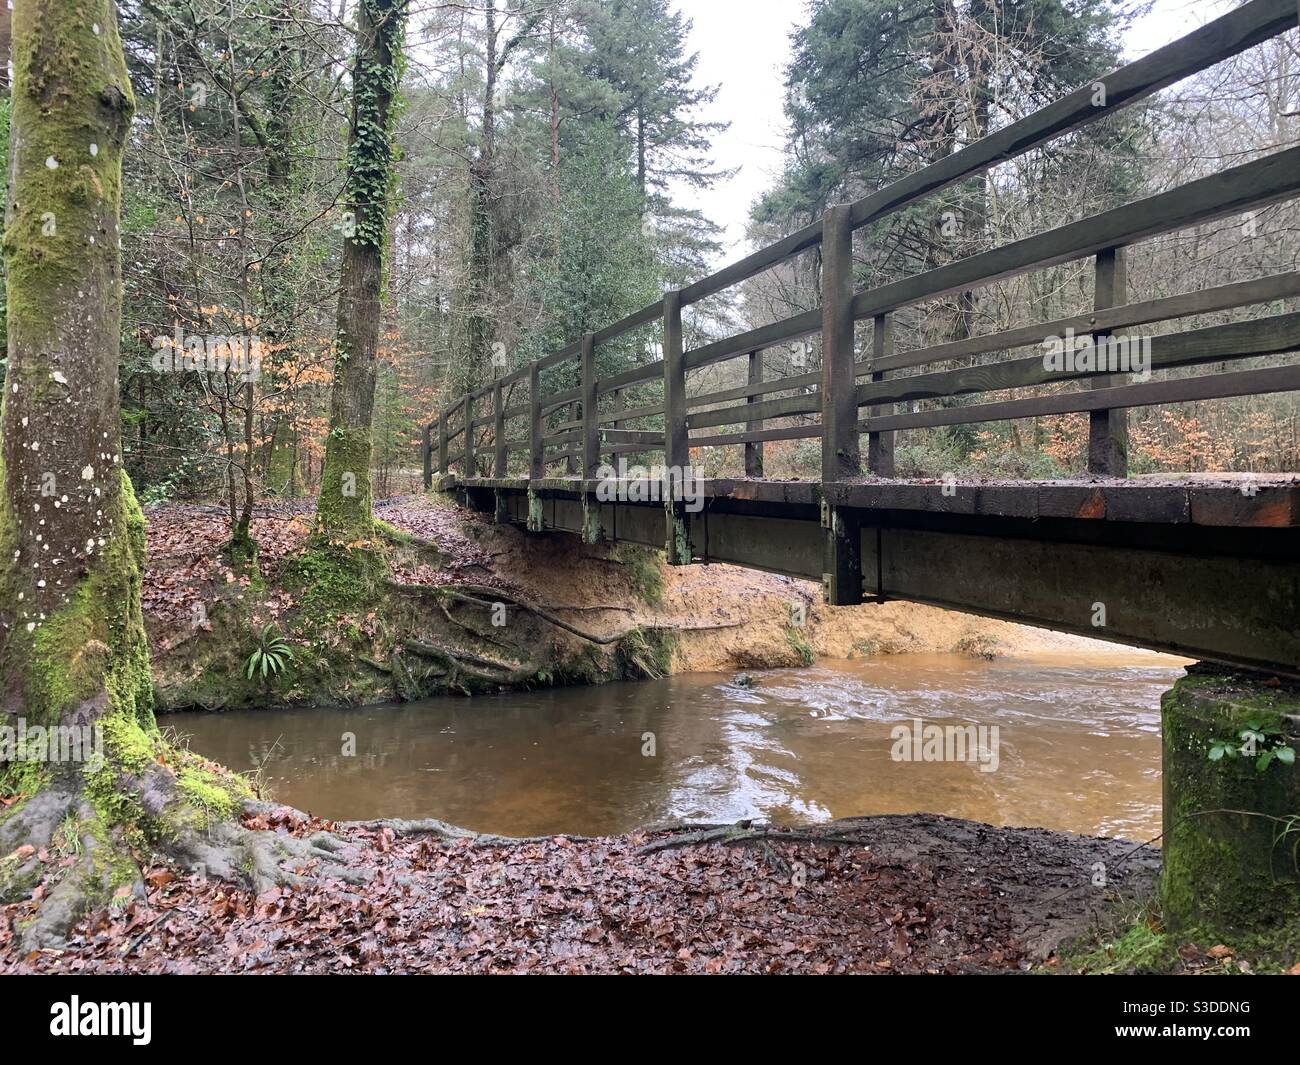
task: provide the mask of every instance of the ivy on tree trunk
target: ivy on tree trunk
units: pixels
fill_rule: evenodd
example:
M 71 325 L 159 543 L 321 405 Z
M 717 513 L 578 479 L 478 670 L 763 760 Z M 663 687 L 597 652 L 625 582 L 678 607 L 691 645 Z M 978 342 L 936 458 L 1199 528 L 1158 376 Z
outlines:
M 394 172 L 393 128 L 405 30 L 406 0 L 362 0 L 358 7 L 345 197 L 347 207 L 329 429 L 316 522 L 317 533 L 331 540 L 349 541 L 367 538 L 372 530 L 371 439 L 386 241 Z

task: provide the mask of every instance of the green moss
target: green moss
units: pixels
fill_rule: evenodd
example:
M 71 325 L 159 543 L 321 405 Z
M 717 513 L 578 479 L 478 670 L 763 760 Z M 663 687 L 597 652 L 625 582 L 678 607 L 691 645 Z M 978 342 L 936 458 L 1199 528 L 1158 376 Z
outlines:
M 127 844 L 136 847 L 145 847 L 149 838 L 157 838 L 156 821 L 147 815 L 135 794 L 122 789 L 119 773 L 107 759 L 90 761 L 83 768 L 83 790 L 103 825 L 119 828 Z
M 29 634 L 20 628 L 11 638 L 4 657 L 24 680 L 24 708 L 31 724 L 58 725 L 67 711 L 106 690 L 111 713 L 119 713 L 152 728 L 153 695 L 140 595 L 145 548 L 144 519 L 124 470 L 118 495 L 115 527 L 122 530 L 109 541 L 87 578 L 74 589 L 68 603 Z
M 1300 775 L 1296 767 L 1274 762 L 1261 772 L 1249 757 L 1209 761 L 1208 750 L 1213 741 L 1234 738 L 1245 726 L 1259 724 L 1288 738 L 1293 747 L 1300 747 L 1300 695 L 1292 690 L 1269 688 L 1242 674 L 1198 671 L 1179 681 L 1162 699 L 1164 758 L 1164 827 L 1161 895 L 1166 924 L 1175 929 L 1198 927 L 1223 935 L 1300 925 L 1300 869 L 1297 865 L 1297 847 L 1300 843 Z
M 5 905 L 27 899 L 41 878 L 43 868 L 38 864 L 35 868 L 24 870 L 25 863 L 15 855 L 0 856 L 0 905 Z
M 196 765 L 182 765 L 177 775 L 177 787 L 192 808 L 200 812 L 207 822 L 233 819 L 239 812 L 244 801 L 253 797 L 251 789 L 242 779 L 232 774 L 223 775 Z
M 52 305 L 51 295 L 84 279 L 89 255 L 114 264 L 119 250 L 107 242 L 87 247 L 85 234 L 99 228 L 101 212 L 108 211 L 116 218 L 121 200 L 121 147 L 135 106 L 114 17 L 96 0 L 67 0 L 57 8 L 37 8 L 14 26 L 12 58 L 16 81 L 27 90 L 13 92 L 13 123 L 23 134 L 11 144 L 16 185 L 11 191 L 12 213 L 4 234 L 5 269 L 8 276 L 8 315 L 12 331 L 21 331 L 23 322 L 44 322 Z M 115 110 L 114 144 L 99 144 L 95 155 L 90 152 L 87 131 L 102 127 L 102 120 L 95 111 L 107 104 Z M 104 56 L 117 66 L 105 78 Z M 53 232 L 45 223 L 50 214 L 57 220 Z M 101 23 L 99 35 L 91 30 L 95 22 Z M 46 165 L 47 158 L 57 161 L 54 169 Z
M 619 641 L 617 652 L 620 661 L 619 676 L 632 679 L 648 678 L 652 679 L 661 678 L 671 674 L 676 641 L 673 632 L 663 629 L 636 629 Z
M 1172 933 L 1163 926 L 1158 906 L 1148 905 L 1127 921 L 1112 927 L 1097 929 L 1056 951 L 1053 965 L 1041 968 L 1038 972 L 1067 975 L 1156 975 L 1195 972 L 1202 974 L 1253 972 L 1259 974 L 1278 974 L 1292 967 L 1300 957 L 1300 926 L 1265 932 L 1227 934 L 1195 926 Z M 1227 946 L 1231 953 L 1216 961 L 1207 953 L 1216 946 Z
M 146 730 L 134 719 L 118 713 L 103 719 L 104 743 L 109 757 L 124 770 L 133 773 L 144 772 L 155 762 L 160 752 L 161 738 L 155 729 Z
M 345 544 L 371 540 L 375 533 L 372 506 L 373 502 L 370 469 L 372 450 L 371 434 L 369 428 L 348 428 L 337 426 L 328 433 L 325 460 L 316 511 L 315 530 L 318 536 L 333 542 Z
M 662 600 L 664 585 L 664 576 L 660 552 L 636 545 L 620 544 L 613 549 L 611 556 L 625 567 L 635 593 L 646 605 L 657 606 Z

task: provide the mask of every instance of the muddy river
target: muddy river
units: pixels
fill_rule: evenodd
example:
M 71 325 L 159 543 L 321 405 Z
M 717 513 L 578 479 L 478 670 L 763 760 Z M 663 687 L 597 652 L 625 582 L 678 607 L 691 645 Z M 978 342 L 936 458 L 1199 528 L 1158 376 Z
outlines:
M 851 661 L 827 660 L 809 668 L 756 672 L 754 688 L 735 685 L 732 675 L 694 674 L 653 681 L 355 709 L 184 714 L 165 719 L 196 751 L 239 770 L 257 770 L 275 799 L 332 819 L 437 817 L 472 829 L 514 835 L 617 833 L 671 819 L 729 822 L 748 817 L 800 824 L 859 814 L 928 811 L 1005 825 L 1025 825 L 1145 840 L 1160 832 L 1159 699 L 1183 671 L 1175 660 L 1123 650 L 1115 653 L 977 661 L 953 655 L 911 655 Z

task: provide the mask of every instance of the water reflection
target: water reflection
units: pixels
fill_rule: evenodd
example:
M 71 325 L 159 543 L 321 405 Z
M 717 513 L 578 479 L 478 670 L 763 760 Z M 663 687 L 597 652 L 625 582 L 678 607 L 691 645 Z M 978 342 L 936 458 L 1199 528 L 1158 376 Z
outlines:
M 980 662 L 948 654 L 823 662 L 812 668 L 759 673 L 757 689 L 736 688 L 725 676 L 697 674 L 644 682 L 362 709 L 192 714 L 169 719 L 201 753 L 242 770 L 265 763 L 265 778 L 277 799 L 331 818 L 438 817 L 467 827 L 513 835 L 613 833 L 672 818 L 729 822 L 748 816 L 792 823 L 871 813 L 929 811 L 993 822 L 1146 839 L 1160 831 L 1159 697 L 1182 672 L 1171 659 L 1125 653 Z M 891 727 L 918 718 L 931 723 L 999 726 L 999 770 L 981 774 L 977 763 L 893 762 Z M 642 756 L 651 733 L 656 756 Z

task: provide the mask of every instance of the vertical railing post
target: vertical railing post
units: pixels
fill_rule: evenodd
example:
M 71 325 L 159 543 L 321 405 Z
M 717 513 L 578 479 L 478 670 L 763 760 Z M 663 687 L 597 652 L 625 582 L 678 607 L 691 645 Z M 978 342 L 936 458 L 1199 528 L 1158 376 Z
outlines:
M 850 226 L 848 205 L 837 205 L 828 209 L 824 216 L 822 248 L 822 375 L 821 390 L 822 412 L 822 479 L 825 483 L 861 477 L 854 357 L 852 230 Z
M 565 431 L 566 442 L 563 446 L 565 450 L 565 471 L 567 476 L 577 476 L 579 472 L 578 461 L 573 442 L 574 432 L 570 429 Z M 571 402 L 564 409 L 564 424 L 571 426 L 578 421 L 577 412 L 577 402 Z
M 599 450 L 600 434 L 598 419 L 598 384 L 596 370 L 594 333 L 586 332 L 581 336 L 580 349 L 581 391 L 581 426 L 580 431 L 581 475 L 585 482 L 595 481 L 601 462 Z M 582 496 L 583 514 L 582 537 L 585 543 L 596 543 L 602 539 L 599 498 L 590 488 Z
M 544 472 L 543 422 L 540 389 L 540 371 L 538 362 L 534 360 L 529 366 L 530 416 L 529 447 L 529 479 L 535 482 L 543 478 Z
M 822 252 L 822 379 L 821 383 L 822 427 L 822 521 L 824 535 L 823 595 L 831 605 L 849 605 L 862 602 L 863 592 L 860 521 L 857 512 L 828 503 L 824 493 L 828 485 L 862 476 L 857 411 L 854 339 L 852 231 L 847 204 L 829 207 L 823 219 Z
M 448 426 L 448 412 L 444 410 L 439 412 L 438 425 L 438 470 L 441 476 L 449 473 L 449 449 Z
M 665 484 L 670 487 L 688 475 L 689 457 L 689 437 L 686 421 L 686 383 L 680 291 L 673 290 L 665 294 L 663 304 L 663 364 L 664 388 Z M 692 553 L 681 491 L 669 491 L 665 500 L 667 561 L 672 565 L 690 564 Z
M 433 425 L 429 424 L 424 427 L 422 437 L 422 451 L 423 483 L 426 490 L 432 488 L 433 476 L 433 450 L 432 437 Z
M 610 424 L 613 430 L 610 457 L 612 467 L 617 468 L 618 464 L 618 455 L 613 452 L 612 448 L 618 445 L 620 435 L 618 431 L 624 427 L 625 422 L 617 418 Z M 615 414 L 621 414 L 626 408 L 626 395 L 624 389 L 615 389 L 613 393 L 613 406 Z
M 764 474 L 763 462 L 764 458 L 763 442 L 758 441 L 744 443 L 745 476 L 751 478 L 762 478 Z M 760 385 L 764 379 L 762 349 L 748 353 L 748 386 Z M 758 432 L 762 425 L 762 421 L 747 421 L 745 425 L 746 433 Z M 752 394 L 746 397 L 746 404 L 752 404 L 758 401 L 759 397 Z
M 493 476 L 497 478 L 503 478 L 507 475 L 508 463 L 508 457 L 504 410 L 504 394 L 501 380 L 497 379 L 494 383 L 493 389 L 494 417 L 494 453 Z
M 474 450 L 474 438 L 472 425 L 474 414 L 474 403 L 473 392 L 466 394 L 462 402 L 463 408 L 463 477 L 472 478 L 477 476 L 476 461 Z
M 1089 427 L 1087 467 L 1091 475 L 1123 478 L 1127 476 L 1128 462 L 1127 410 L 1122 408 L 1089 411 Z M 1094 309 L 1101 310 L 1123 304 L 1126 300 L 1126 272 L 1123 248 L 1109 248 L 1096 255 Z M 1098 375 L 1089 379 L 1089 388 L 1105 388 L 1116 383 L 1114 375 Z M 1094 344 L 1110 335 L 1109 331 L 1094 333 Z
M 868 436 L 868 456 L 867 465 L 869 472 L 878 477 L 891 478 L 895 476 L 895 434 L 893 430 L 882 432 L 870 431 L 871 420 L 889 413 L 890 405 L 877 405 L 869 408 L 867 416 Z M 886 313 L 873 317 L 872 352 L 871 363 L 873 368 L 870 379 L 873 383 L 885 380 L 886 372 L 873 369 L 881 360 L 892 353 L 892 321 Z
M 599 445 L 600 435 L 598 420 L 598 405 L 594 334 L 588 331 L 582 335 L 580 349 L 581 371 L 581 409 L 582 413 L 581 432 L 581 460 L 582 478 L 589 480 L 595 479 L 597 469 L 600 465 Z
M 527 527 L 529 531 L 541 532 L 543 528 L 542 501 L 536 490 L 536 486 L 544 476 L 545 469 L 543 440 L 544 422 L 542 412 L 540 382 L 540 369 L 538 361 L 534 360 L 529 365 L 530 415 L 529 444 L 529 477 Z

